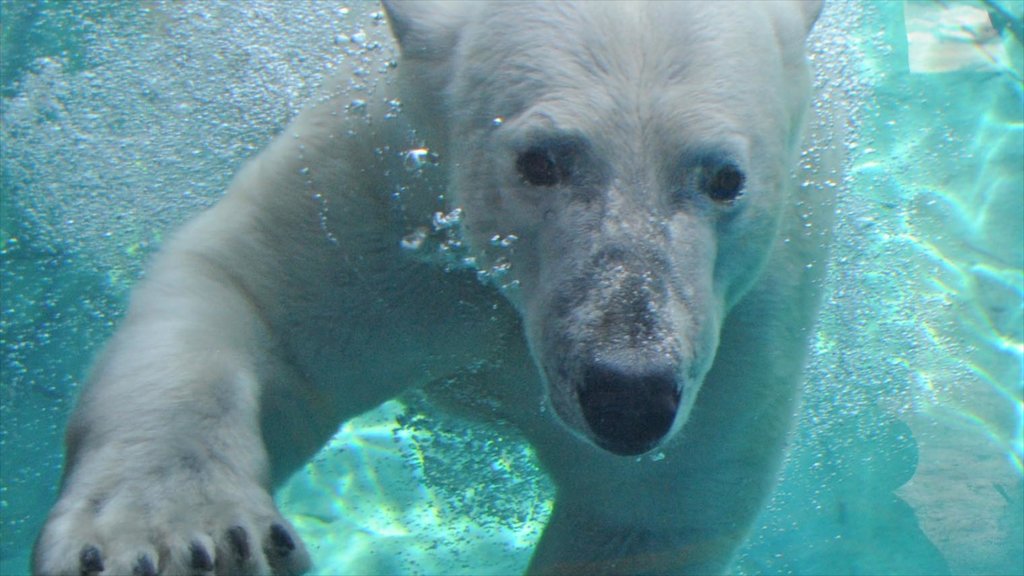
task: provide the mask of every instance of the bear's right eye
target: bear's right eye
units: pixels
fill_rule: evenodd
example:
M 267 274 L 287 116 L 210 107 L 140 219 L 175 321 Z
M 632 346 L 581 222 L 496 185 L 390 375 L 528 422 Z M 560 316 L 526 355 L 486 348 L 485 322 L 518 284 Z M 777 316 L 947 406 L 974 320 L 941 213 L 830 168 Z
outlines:
M 559 167 L 550 149 L 534 147 L 519 154 L 516 164 L 517 170 L 524 181 L 532 186 L 547 187 L 557 185 L 560 180 Z
M 704 186 L 708 195 L 717 202 L 730 202 L 735 200 L 741 195 L 745 184 L 746 178 L 743 172 L 736 166 L 732 164 L 727 164 L 714 169 L 707 177 Z

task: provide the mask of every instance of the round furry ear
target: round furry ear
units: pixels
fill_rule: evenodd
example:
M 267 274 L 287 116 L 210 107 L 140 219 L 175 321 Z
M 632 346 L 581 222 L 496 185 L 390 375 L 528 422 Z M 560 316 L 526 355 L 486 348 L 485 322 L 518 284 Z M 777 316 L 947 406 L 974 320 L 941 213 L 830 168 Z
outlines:
M 393 34 L 405 58 L 433 60 L 447 58 L 455 47 L 461 27 L 469 20 L 469 16 L 481 2 L 459 2 L 448 0 L 383 0 L 382 2 Z
M 803 20 L 805 33 L 809 33 L 820 14 L 823 7 L 823 0 L 795 0 Z

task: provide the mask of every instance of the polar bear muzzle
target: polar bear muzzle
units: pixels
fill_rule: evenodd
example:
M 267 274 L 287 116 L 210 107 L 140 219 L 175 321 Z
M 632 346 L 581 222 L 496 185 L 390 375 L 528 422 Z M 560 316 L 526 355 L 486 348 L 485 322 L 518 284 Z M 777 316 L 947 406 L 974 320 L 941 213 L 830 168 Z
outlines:
M 548 399 L 565 426 L 601 449 L 620 456 L 632 456 L 646 453 L 665 443 L 685 421 L 687 400 L 691 400 L 703 375 L 706 354 L 696 355 L 692 343 L 701 339 L 702 330 L 696 314 L 688 313 L 683 292 L 696 296 L 702 291 L 680 285 L 672 260 L 663 248 L 650 240 L 658 235 L 647 231 L 639 238 L 615 235 L 613 239 L 598 239 L 586 248 L 592 253 L 579 258 L 555 262 L 554 271 L 569 276 L 540 298 L 543 303 L 528 312 L 528 321 L 535 318 L 541 329 L 534 333 L 534 351 L 547 381 Z

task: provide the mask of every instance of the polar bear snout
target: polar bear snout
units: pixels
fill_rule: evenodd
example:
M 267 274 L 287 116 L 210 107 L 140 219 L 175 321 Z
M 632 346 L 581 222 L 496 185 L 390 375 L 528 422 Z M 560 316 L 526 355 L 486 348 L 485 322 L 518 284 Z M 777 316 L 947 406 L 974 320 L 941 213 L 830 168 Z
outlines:
M 672 367 L 654 363 L 624 364 L 593 361 L 584 367 L 578 393 L 581 410 L 595 442 L 604 449 L 619 455 L 639 455 L 655 447 L 671 430 L 679 408 L 681 393 L 675 371 Z

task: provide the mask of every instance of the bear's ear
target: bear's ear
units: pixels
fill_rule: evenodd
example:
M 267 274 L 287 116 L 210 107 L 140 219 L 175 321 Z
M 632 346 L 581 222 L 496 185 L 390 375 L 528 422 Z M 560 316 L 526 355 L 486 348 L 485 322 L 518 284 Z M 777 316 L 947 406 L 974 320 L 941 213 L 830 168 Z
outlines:
M 805 33 L 809 33 L 820 14 L 823 6 L 823 0 L 796 0 L 797 6 L 801 14 L 803 21 Z
M 461 2 L 449 0 L 383 0 L 383 5 L 389 21 L 392 32 L 398 43 L 403 56 L 410 59 L 436 60 L 448 57 L 456 44 L 459 31 L 468 20 L 470 14 L 480 2 Z

